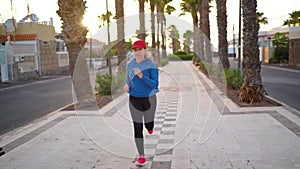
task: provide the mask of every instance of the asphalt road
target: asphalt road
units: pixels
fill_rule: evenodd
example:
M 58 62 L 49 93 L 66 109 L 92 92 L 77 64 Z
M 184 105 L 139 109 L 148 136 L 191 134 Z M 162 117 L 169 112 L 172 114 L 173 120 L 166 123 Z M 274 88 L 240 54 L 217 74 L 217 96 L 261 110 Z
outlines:
M 0 92 L 0 135 L 1 135 L 14 129 L 23 126 L 32 122 L 32 121 L 44 116 L 69 104 L 73 103 L 72 92 L 72 85 L 70 76 L 64 76 L 62 77 L 45 79 L 47 80 L 40 79 L 36 81 L 20 82 L 16 84 L 10 84 L 5 90 L 1 89 Z M 103 68 L 96 71 L 96 70 L 90 72 L 90 77 L 93 82 L 95 79 L 95 74 L 103 74 L 108 72 L 108 68 Z M 112 66 L 112 70 L 114 73 L 117 69 L 116 66 Z
M 296 109 L 300 111 L 300 72 L 299 70 L 295 70 L 285 69 L 269 66 L 263 65 L 262 67 L 261 74 L 263 83 L 266 91 L 267 91 L 268 95 L 290 106 L 291 107 Z
M 57 78 L 50 80 L 41 81 L 38 83 L 34 83 L 26 85 L 22 87 L 13 88 L 2 91 L 0 91 L 0 135 L 5 133 L 16 128 L 32 122 L 32 121 L 45 115 L 69 104 L 72 103 L 72 88 L 71 81 L 69 75 L 64 77 Z

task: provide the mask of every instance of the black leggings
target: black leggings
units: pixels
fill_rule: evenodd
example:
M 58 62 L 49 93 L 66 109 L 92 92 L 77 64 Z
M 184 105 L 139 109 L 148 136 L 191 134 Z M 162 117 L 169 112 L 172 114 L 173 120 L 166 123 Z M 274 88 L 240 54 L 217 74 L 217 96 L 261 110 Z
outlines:
M 130 107 L 131 116 L 133 120 L 134 128 L 134 135 L 135 141 L 139 154 L 140 155 L 144 155 L 144 150 L 143 129 L 143 124 L 144 124 L 147 130 L 152 130 L 154 127 L 154 118 L 157 104 L 157 100 L 156 95 L 152 95 L 154 96 L 146 97 L 136 97 L 130 96 L 129 101 L 129 109 Z

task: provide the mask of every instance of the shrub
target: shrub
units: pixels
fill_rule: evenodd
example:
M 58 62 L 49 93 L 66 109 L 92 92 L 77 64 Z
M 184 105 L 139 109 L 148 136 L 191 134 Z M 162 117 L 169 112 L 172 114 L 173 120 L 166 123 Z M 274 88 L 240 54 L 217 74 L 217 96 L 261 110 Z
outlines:
M 195 62 L 199 62 L 200 61 L 199 58 L 198 58 L 194 56 L 193 55 L 192 61 Z
M 206 71 L 207 70 L 209 75 L 213 77 L 217 77 L 218 75 L 218 67 L 214 64 L 208 64 L 204 67 L 206 67 Z
M 96 82 L 98 85 L 98 87 L 95 87 L 95 90 L 100 94 L 107 95 L 111 94 L 111 89 L 112 79 L 112 75 L 106 74 L 102 75 L 97 75 L 96 78 Z
M 201 68 L 206 70 L 206 66 L 205 62 L 201 61 L 201 65 L 200 66 Z
M 122 86 L 124 85 L 124 83 L 126 75 L 123 73 L 117 73 L 113 75 L 105 74 L 96 76 L 96 83 L 99 85 L 94 89 L 100 94 L 105 95 L 109 95 L 113 92 L 118 89 Z
M 224 70 L 225 72 L 225 77 L 227 86 L 232 88 L 234 89 L 238 89 L 242 86 L 243 78 L 241 74 L 240 75 L 238 69 L 229 68 Z
M 172 54 L 169 54 L 167 57 L 168 60 L 171 61 L 177 61 L 181 59 L 177 56 Z
M 181 55 L 187 55 L 187 53 L 182 51 L 176 51 L 178 52 L 174 52 L 174 55 L 180 56 Z
M 164 66 L 168 64 L 168 59 L 166 58 L 167 59 L 162 59 L 161 62 L 161 66 Z
M 277 58 L 273 57 L 271 58 L 269 58 L 269 63 L 280 63 L 280 62 Z
M 188 54 L 186 55 L 179 55 L 179 58 L 182 60 L 192 60 L 194 56 L 193 54 Z
M 167 56 L 168 60 L 172 61 L 185 60 L 192 60 L 194 56 L 193 54 L 178 55 L 172 54 L 170 54 Z
M 278 48 L 275 48 L 273 55 L 274 60 L 278 62 L 276 63 L 281 63 L 285 62 L 289 60 L 289 49 L 287 48 L 282 48 L 276 47 Z

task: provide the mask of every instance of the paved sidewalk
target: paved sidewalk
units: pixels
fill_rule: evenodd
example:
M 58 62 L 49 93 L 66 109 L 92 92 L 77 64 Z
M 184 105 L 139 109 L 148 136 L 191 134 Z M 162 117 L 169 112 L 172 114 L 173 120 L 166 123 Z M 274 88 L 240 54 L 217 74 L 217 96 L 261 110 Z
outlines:
M 218 89 L 189 62 L 176 62 L 171 62 L 161 70 L 157 112 L 155 119 L 154 135 L 148 135 L 145 129 L 145 151 L 148 161 L 145 167 L 136 167 L 134 162 L 136 155 L 136 149 L 134 144 L 132 123 L 128 108 L 128 97 L 125 93 L 98 111 L 82 111 L 84 110 L 54 112 L 33 126 L 29 126 L 1 136 L 0 145 L 7 153 L 0 157 L 0 166 L 4 169 L 20 168 L 24 169 L 39 168 L 37 169 L 68 168 L 131 169 L 138 168 L 157 169 L 248 169 L 286 169 L 295 169 L 300 168 L 300 114 L 295 110 L 286 106 L 279 107 L 239 108 Z

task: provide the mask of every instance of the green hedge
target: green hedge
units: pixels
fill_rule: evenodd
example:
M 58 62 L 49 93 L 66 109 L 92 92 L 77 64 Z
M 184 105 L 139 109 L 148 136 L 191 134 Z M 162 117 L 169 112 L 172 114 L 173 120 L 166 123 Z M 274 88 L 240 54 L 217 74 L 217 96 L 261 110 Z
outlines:
M 178 52 L 174 52 L 174 55 L 180 56 L 181 55 L 187 55 L 187 53 L 183 51 L 176 51 Z
M 192 60 L 194 57 L 194 55 L 192 54 L 178 55 L 172 54 L 170 54 L 167 56 L 168 60 L 172 61 L 185 60 Z

